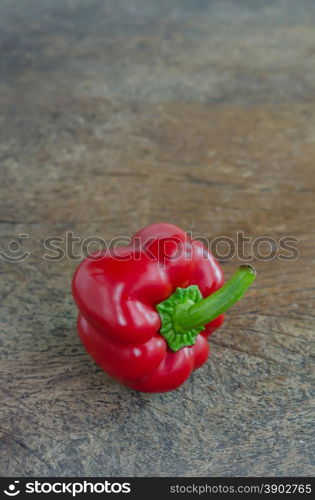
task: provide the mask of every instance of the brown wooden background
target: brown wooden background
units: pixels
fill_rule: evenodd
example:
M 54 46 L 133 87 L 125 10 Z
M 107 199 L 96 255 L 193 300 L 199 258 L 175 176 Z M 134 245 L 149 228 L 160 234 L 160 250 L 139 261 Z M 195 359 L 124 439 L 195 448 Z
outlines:
M 8 244 L 22 234 L 30 235 L 20 243 L 32 253 L 24 263 L 11 264 L 0 258 L 1 288 L 1 415 L 0 466 L 2 475 L 170 475 L 189 476 L 311 475 L 312 420 L 310 409 L 310 347 L 314 324 L 314 222 L 315 94 L 315 3 L 307 0 L 294 1 L 118 0 L 28 0 L 24 2 L 4 0 L 0 4 L 0 71 L 1 247 L 9 256 Z M 70 280 L 77 263 L 65 258 L 59 262 L 44 261 L 43 239 L 51 235 L 64 238 L 67 230 L 82 238 L 97 235 L 109 240 L 117 235 L 130 235 L 145 224 L 161 220 L 172 222 L 198 235 L 235 237 L 238 230 L 254 238 L 266 234 L 277 241 L 286 235 L 298 238 L 299 259 L 293 261 L 254 261 L 260 276 L 245 300 L 228 313 L 225 326 L 211 338 L 211 360 L 180 389 L 165 395 L 144 395 L 119 386 L 96 367 L 83 350 L 75 331 L 76 310 L 71 297 Z M 228 277 L 239 263 L 237 256 L 223 266 Z

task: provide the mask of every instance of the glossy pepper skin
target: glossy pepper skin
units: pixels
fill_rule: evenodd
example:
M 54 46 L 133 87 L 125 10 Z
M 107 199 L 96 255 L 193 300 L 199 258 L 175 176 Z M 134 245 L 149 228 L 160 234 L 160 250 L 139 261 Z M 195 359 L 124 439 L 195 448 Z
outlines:
M 195 333 L 187 340 L 193 345 L 170 345 L 161 333 L 162 322 L 157 307 L 171 296 L 177 288 L 184 289 L 197 284 L 203 297 L 208 297 L 223 286 L 223 273 L 218 263 L 200 242 L 192 240 L 183 230 L 171 224 L 161 223 L 147 226 L 136 234 L 129 245 L 116 248 L 115 251 L 107 250 L 97 255 L 93 255 L 81 262 L 74 275 L 72 289 L 79 311 L 77 326 L 79 335 L 86 349 L 99 366 L 111 376 L 132 389 L 147 392 L 163 392 L 176 389 L 187 380 L 193 371 L 204 364 L 209 354 L 208 336 L 224 322 L 222 314 L 202 327 L 200 333 Z M 181 336 L 171 332 L 171 336 Z M 193 293 L 197 287 L 191 287 Z

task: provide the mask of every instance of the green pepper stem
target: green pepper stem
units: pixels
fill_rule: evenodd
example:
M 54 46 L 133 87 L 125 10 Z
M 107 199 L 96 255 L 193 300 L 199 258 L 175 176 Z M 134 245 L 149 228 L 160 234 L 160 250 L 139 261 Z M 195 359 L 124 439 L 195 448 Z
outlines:
M 256 271 L 251 265 L 241 265 L 231 278 L 222 288 L 188 308 L 181 311 L 181 314 L 177 314 L 176 321 L 180 329 L 188 331 L 194 328 L 205 325 L 215 319 L 227 310 L 240 299 L 254 280 L 256 276 Z

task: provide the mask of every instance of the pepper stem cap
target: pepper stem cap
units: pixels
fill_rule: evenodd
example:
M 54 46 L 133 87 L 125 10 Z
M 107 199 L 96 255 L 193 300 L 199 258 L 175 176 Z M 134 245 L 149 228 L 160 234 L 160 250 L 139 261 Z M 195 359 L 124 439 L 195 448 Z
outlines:
M 240 300 L 256 277 L 256 271 L 251 265 L 241 265 L 228 282 L 217 291 L 205 298 L 202 295 L 198 285 L 191 285 L 185 288 L 177 288 L 175 292 L 165 300 L 157 305 L 156 307 L 161 319 L 161 324 L 160 333 L 166 340 L 170 349 L 175 352 L 184 347 L 194 345 L 198 334 L 205 329 L 205 325 L 209 323 L 226 311 L 239 300 Z

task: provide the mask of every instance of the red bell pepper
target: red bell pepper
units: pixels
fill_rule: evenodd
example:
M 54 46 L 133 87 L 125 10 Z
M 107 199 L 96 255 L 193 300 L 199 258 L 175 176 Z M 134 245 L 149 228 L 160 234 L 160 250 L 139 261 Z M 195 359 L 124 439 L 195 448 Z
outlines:
M 181 229 L 171 224 L 161 223 L 147 226 L 135 235 L 128 246 L 122 246 L 114 250 L 108 249 L 81 262 L 73 278 L 73 295 L 79 309 L 78 324 L 78 333 L 86 349 L 99 366 L 111 376 L 130 388 L 147 392 L 161 392 L 173 390 L 183 384 L 193 371 L 205 363 L 209 353 L 208 336 L 223 323 L 223 313 L 240 298 L 255 278 L 255 272 L 251 266 L 241 266 L 228 283 L 223 286 L 223 275 L 219 264 L 200 242 L 193 240 Z

